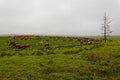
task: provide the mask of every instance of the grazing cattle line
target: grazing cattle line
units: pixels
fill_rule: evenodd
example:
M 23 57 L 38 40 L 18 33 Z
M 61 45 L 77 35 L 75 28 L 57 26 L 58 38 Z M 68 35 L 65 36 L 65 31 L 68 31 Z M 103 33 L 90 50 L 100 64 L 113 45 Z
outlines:
M 81 51 L 85 51 L 90 50 L 101 47 L 102 46 L 104 45 L 102 44 L 104 40 L 102 39 L 87 38 L 85 37 L 73 37 L 57 36 L 39 36 L 23 35 L 16 35 L 14 36 L 9 36 L 8 38 L 9 46 L 12 46 L 13 48 L 20 49 L 25 49 L 29 48 L 27 49 L 31 48 L 30 49 L 34 48 L 34 49 L 36 48 L 37 49 L 41 48 L 40 49 L 42 48 L 43 50 L 44 48 L 49 49 L 54 49 L 67 48 L 71 48 L 78 47 L 76 46 L 83 48 L 79 50 Z M 110 38 L 108 41 L 112 41 Z

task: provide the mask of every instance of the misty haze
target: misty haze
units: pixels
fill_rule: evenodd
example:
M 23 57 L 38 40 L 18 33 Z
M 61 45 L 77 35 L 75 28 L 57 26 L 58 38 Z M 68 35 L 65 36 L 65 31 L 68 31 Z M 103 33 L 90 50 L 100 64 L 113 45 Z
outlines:
M 101 26 L 101 25 L 103 22 L 104 11 L 105 12 L 106 12 L 108 17 L 111 19 L 112 19 L 112 23 L 109 25 L 111 26 L 110 29 L 114 32 L 110 35 L 120 35 L 120 25 L 119 21 L 120 19 L 119 13 L 120 15 L 120 1 L 118 0 L 0 0 L 0 35 L 13 34 L 30 34 L 49 35 L 73 35 L 80 36 L 95 36 L 102 35 Z

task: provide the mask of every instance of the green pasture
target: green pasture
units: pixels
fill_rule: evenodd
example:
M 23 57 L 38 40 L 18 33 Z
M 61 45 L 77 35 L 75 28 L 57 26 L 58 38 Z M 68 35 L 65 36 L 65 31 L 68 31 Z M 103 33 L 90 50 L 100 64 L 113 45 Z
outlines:
M 89 45 L 84 44 L 86 43 L 81 44 L 75 39 L 71 40 L 71 39 L 66 37 L 63 39 L 56 39 L 50 38 L 47 36 L 42 36 L 39 40 L 34 37 L 30 40 L 22 40 L 18 39 L 14 40 L 22 44 L 29 44 L 30 46 L 29 48 L 23 49 L 19 49 L 9 46 L 8 36 L 1 36 L 0 39 L 0 80 L 120 80 L 120 36 L 116 36 L 108 37 L 108 38 L 113 40 L 105 42 L 107 43 L 101 42 Z M 46 46 L 42 45 L 37 44 L 41 41 L 45 43 L 49 43 L 49 46 L 45 47 Z M 91 37 L 94 38 L 100 38 L 98 37 Z

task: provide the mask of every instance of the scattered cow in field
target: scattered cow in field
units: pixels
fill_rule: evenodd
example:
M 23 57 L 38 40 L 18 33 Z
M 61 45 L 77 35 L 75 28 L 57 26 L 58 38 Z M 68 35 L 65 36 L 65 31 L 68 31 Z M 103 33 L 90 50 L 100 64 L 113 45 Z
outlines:
M 38 44 L 43 45 L 45 43 L 41 41 L 39 42 L 38 43 Z
M 9 45 L 19 49 L 24 49 L 29 47 L 29 45 L 28 44 L 24 44 L 24 45 L 17 42 L 11 41 L 9 44 Z
M 42 38 L 40 36 L 36 36 L 36 39 L 40 40 L 38 39 Z
M 34 37 L 30 35 L 14 35 L 16 36 L 12 36 L 12 39 L 17 40 L 15 39 L 27 40 L 32 39 Z
M 45 43 L 45 47 L 49 46 L 49 43 Z

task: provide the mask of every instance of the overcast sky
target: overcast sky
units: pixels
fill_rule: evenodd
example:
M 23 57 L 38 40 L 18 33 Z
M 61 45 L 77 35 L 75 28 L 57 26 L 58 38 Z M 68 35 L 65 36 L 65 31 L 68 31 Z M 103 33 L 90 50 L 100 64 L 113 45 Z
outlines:
M 112 35 L 120 35 L 120 0 L 0 0 L 0 34 L 31 34 L 50 35 L 73 35 L 82 36 L 101 35 L 102 31 L 101 30 L 101 25 L 103 22 L 103 18 L 104 12 L 106 12 L 108 17 L 113 20 L 112 21 L 111 26 L 111 30 L 113 31 Z

